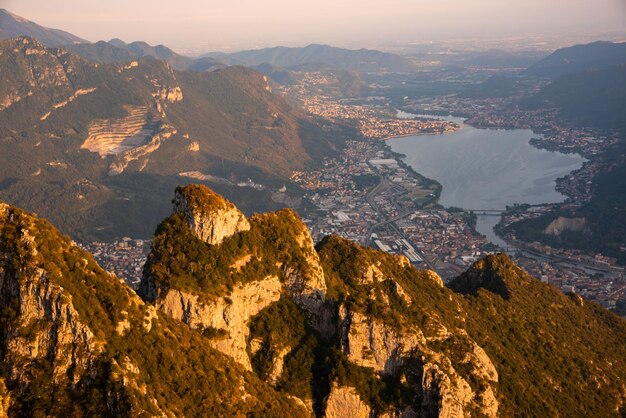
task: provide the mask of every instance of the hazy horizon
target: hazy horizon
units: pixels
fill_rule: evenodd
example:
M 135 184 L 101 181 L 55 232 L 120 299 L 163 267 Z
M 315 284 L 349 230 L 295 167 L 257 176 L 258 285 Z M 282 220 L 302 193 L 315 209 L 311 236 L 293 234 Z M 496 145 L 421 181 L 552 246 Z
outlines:
M 142 40 L 152 44 L 163 44 L 182 51 L 221 51 L 256 48 L 280 45 L 297 46 L 313 43 L 323 43 L 351 47 L 364 47 L 461 39 L 489 39 L 537 36 L 547 38 L 580 36 L 592 33 L 626 33 L 626 3 L 620 0 L 601 0 L 591 3 L 585 0 L 556 0 L 550 1 L 532 0 L 511 4 L 495 0 L 477 0 L 470 2 L 458 0 L 423 1 L 419 0 L 390 0 L 384 3 L 371 0 L 346 0 L 340 3 L 327 0 L 312 2 L 265 1 L 241 0 L 235 4 L 211 1 L 191 0 L 173 3 L 163 0 L 124 2 L 117 0 L 96 3 L 74 0 L 57 1 L 25 0 L 0 0 L 0 7 L 47 27 L 65 30 L 90 41 L 107 40 L 118 38 L 128 41 Z

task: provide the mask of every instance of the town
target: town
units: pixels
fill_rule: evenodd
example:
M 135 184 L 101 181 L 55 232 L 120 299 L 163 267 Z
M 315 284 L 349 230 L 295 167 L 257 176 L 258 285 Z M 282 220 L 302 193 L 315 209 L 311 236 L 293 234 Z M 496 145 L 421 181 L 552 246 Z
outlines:
M 133 239 L 126 237 L 120 240 L 109 243 L 99 242 L 95 242 L 85 245 L 80 245 L 81 248 L 91 253 L 100 266 L 110 273 L 125 281 L 131 288 L 136 289 L 140 281 L 150 248 L 151 241 L 139 239 Z
M 567 292 L 575 292 L 610 309 L 626 302 L 626 282 L 623 269 L 613 260 L 598 254 L 584 254 L 579 251 L 553 248 L 543 244 L 522 242 L 510 234 L 504 237 L 507 248 L 500 248 L 475 231 L 476 214 L 456 208 L 445 208 L 437 203 L 442 185 L 415 172 L 402 161 L 402 156 L 393 153 L 383 140 L 395 136 L 452 132 L 460 128 L 458 124 L 443 120 L 419 118 L 408 119 L 396 117 L 397 112 L 385 104 L 352 104 L 319 91 L 314 87 L 333 83 L 332 77 L 319 73 L 305 73 L 298 84 L 282 89 L 282 93 L 296 98 L 301 106 L 311 113 L 325 118 L 347 122 L 357 127 L 361 137 L 348 141 L 343 154 L 324 160 L 320 168 L 292 173 L 291 180 L 305 190 L 304 200 L 313 208 L 301 213 L 316 243 L 328 234 L 336 234 L 364 245 L 372 246 L 388 253 L 405 255 L 417 268 L 435 269 L 446 282 L 464 271 L 479 258 L 493 252 L 506 250 L 516 263 L 534 276 Z M 594 156 L 617 139 L 605 133 L 560 125 L 556 115 L 550 111 L 529 111 L 517 109 L 504 99 L 470 100 L 444 96 L 426 101 L 407 101 L 404 111 L 418 113 L 458 114 L 468 116 L 467 123 L 478 127 L 527 128 L 539 134 L 530 142 L 538 148 L 579 153 L 588 159 L 582 167 L 557 180 L 556 189 L 568 197 L 565 204 L 575 207 L 590 200 L 592 179 L 604 163 Z M 148 253 L 150 241 L 125 239 L 112 243 L 94 243 L 86 247 L 104 267 L 136 288 Z M 504 214 L 498 228 L 519 220 L 538 216 L 552 209 L 553 205 L 525 206 Z M 204 179 L 190 174 L 190 178 Z M 265 186 L 254 184 L 260 190 Z

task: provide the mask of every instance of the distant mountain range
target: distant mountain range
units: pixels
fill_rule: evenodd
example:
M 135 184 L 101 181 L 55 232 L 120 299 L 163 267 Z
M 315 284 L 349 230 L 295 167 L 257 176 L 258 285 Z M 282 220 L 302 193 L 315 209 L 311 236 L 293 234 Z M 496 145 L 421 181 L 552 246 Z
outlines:
M 622 64 L 595 71 L 589 71 L 563 76 L 555 80 L 540 92 L 525 102 L 527 106 L 535 108 L 559 108 L 562 116 L 568 118 L 572 123 L 582 126 L 594 126 L 609 129 L 616 129 L 626 133 L 626 64 Z
M 600 41 L 588 44 L 580 45 L 559 49 L 547 57 L 528 68 L 524 73 L 524 75 L 549 78 L 557 78 L 561 76 L 573 74 L 588 71 L 601 69 L 612 66 L 626 63 L 626 42 L 622 43 L 616 43 Z
M 96 64 L 62 49 L 48 48 L 29 38 L 0 41 L 0 73 L 4 76 L 0 88 L 0 180 L 0 199 L 18 204 L 52 219 L 75 238 L 86 240 L 109 239 L 125 234 L 148 236 L 168 208 L 155 197 L 170 192 L 177 184 L 194 179 L 210 182 L 223 193 L 231 196 L 245 208 L 259 210 L 281 206 L 271 199 L 271 190 L 263 191 L 235 185 L 248 178 L 277 189 L 287 182 L 292 170 L 302 169 L 335 152 L 337 130 L 323 129 L 314 119 L 271 92 L 268 78 L 253 70 L 235 66 L 208 73 L 175 71 L 163 61 L 147 58 L 128 63 Z
M 47 46 L 58 46 L 62 45 L 87 42 L 87 41 L 67 32 L 60 30 L 47 28 L 13 14 L 5 9 L 0 9 L 0 39 L 5 39 L 14 38 L 20 36 L 28 36 L 36 39 Z
M 9 39 L 21 36 L 26 36 L 37 40 L 47 47 L 61 47 L 90 60 L 103 63 L 126 62 L 146 57 L 150 57 L 166 61 L 176 70 L 208 71 L 225 67 L 225 65 L 213 59 L 206 57 L 195 59 L 180 55 L 163 45 L 152 46 L 142 41 L 127 43 L 118 39 L 114 39 L 108 42 L 102 41 L 92 43 L 68 32 L 44 27 L 14 14 L 4 9 L 0 9 L 0 39 Z
M 243 51 L 232 53 L 213 53 L 207 55 L 227 64 L 234 65 L 254 66 L 266 63 L 286 68 L 307 64 L 325 64 L 336 68 L 354 71 L 377 72 L 383 71 L 396 72 L 412 71 L 417 68 L 410 59 L 400 55 L 368 49 L 353 50 L 317 44 L 312 44 L 302 48 L 280 47 Z
M 226 65 L 214 59 L 207 57 L 195 59 L 178 54 L 169 48 L 163 45 L 152 46 L 142 41 L 133 42 L 128 44 L 118 39 L 114 39 L 107 42 L 101 41 L 94 43 L 85 43 L 65 45 L 63 47 L 85 58 L 102 63 L 123 62 L 149 57 L 166 61 L 176 70 L 211 71 L 220 68 L 224 68 Z
M 92 43 L 66 32 L 54 29 L 49 29 L 15 15 L 3 9 L 0 12 L 0 39 L 7 39 L 19 36 L 27 36 L 38 40 L 48 47 L 62 46 L 74 53 L 90 60 L 104 63 L 125 62 L 146 57 L 151 57 L 167 61 L 175 70 L 210 71 L 230 65 L 240 65 L 251 67 L 268 64 L 280 67 L 288 67 L 314 64 L 332 67 L 336 69 L 370 72 L 402 72 L 415 70 L 415 64 L 408 58 L 400 55 L 368 49 L 353 50 L 314 44 L 300 48 L 279 47 L 230 53 L 217 53 L 207 54 L 199 58 L 193 58 L 180 55 L 163 45 L 152 46 L 142 41 L 127 43 L 119 39 L 113 39 L 107 42 L 103 41 Z

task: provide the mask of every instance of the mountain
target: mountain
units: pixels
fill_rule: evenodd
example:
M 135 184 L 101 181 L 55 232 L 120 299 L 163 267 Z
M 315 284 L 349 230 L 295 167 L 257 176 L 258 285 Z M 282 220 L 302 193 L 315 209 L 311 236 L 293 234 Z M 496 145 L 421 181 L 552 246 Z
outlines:
M 493 75 L 481 83 L 468 86 L 459 96 L 463 97 L 479 99 L 494 97 L 508 97 L 520 90 L 515 79 L 498 75 Z
M 122 63 L 131 61 L 137 59 L 136 55 L 126 49 L 115 46 L 110 43 L 103 41 L 99 41 L 95 43 L 87 43 L 69 44 L 63 45 L 64 49 L 91 61 L 103 63 Z
M 408 416 L 442 417 L 465 416 L 620 416 L 624 413 L 626 369 L 626 321 L 575 295 L 568 295 L 525 274 L 502 253 L 482 259 L 446 287 L 435 272 L 414 269 L 405 258 L 382 253 L 336 237 L 327 237 L 315 247 L 303 222 L 290 209 L 246 217 L 236 206 L 203 185 L 190 185 L 176 189 L 173 212 L 157 229 L 138 298 L 126 285 L 97 266 L 91 257 L 45 221 L 6 204 L 0 205 L 0 380 L 0 411 L 3 415 L 88 416 L 221 416 L 225 415 L 355 417 Z
M 352 50 L 322 45 L 313 44 L 300 48 L 278 47 L 255 50 L 250 50 L 233 53 L 216 53 L 208 55 L 230 65 L 236 65 L 255 66 L 266 63 L 282 67 L 288 67 L 306 64 L 325 64 L 335 68 L 354 71 L 375 72 L 387 71 L 392 72 L 401 72 L 415 70 L 415 66 L 408 58 L 395 54 L 366 49 Z
M 293 85 L 296 81 L 294 75 L 288 70 L 282 67 L 267 63 L 262 63 L 251 68 L 267 76 L 276 83 L 282 85 Z
M 523 103 L 528 107 L 535 108 L 558 108 L 562 116 L 574 124 L 582 126 L 593 126 L 605 129 L 616 129 L 626 132 L 626 70 L 626 58 L 625 63 L 599 70 L 592 70 L 560 77 L 555 80 L 535 95 Z
M 138 41 L 126 44 L 119 40 L 114 40 L 110 42 L 117 47 L 128 51 L 136 58 L 150 57 L 166 61 L 175 69 L 180 70 L 185 70 L 193 63 L 193 59 L 179 55 L 164 45 L 151 46 L 145 42 Z
M 528 68 L 523 74 L 531 76 L 550 78 L 555 78 L 566 75 L 601 69 L 608 67 L 626 63 L 626 43 L 616 43 L 599 41 L 590 44 L 580 45 L 559 49 L 547 57 Z
M 215 59 L 208 57 L 198 58 L 193 60 L 193 62 L 185 69 L 192 71 L 202 72 L 211 71 L 223 68 L 227 66 L 219 61 Z
M 5 39 L 14 38 L 20 36 L 27 36 L 37 39 L 45 45 L 52 47 L 61 45 L 88 42 L 83 39 L 64 31 L 44 27 L 13 14 L 5 9 L 0 9 L 0 39 Z
M 190 70 L 204 72 L 226 67 L 225 65 L 214 59 L 207 57 L 196 59 L 180 55 L 163 45 L 152 46 L 142 41 L 133 42 L 128 44 L 118 39 L 114 39 L 108 42 L 100 41 L 96 43 L 84 43 L 63 45 L 63 48 L 83 57 L 90 60 L 103 63 L 123 63 L 143 58 L 149 57 L 165 61 L 176 70 Z
M 0 87 L 0 152 L 3 162 L 0 166 L 0 198 L 47 217 L 76 239 L 88 241 L 128 236 L 149 237 L 168 209 L 161 196 L 172 192 L 182 178 L 193 178 L 210 183 L 221 192 L 234 197 L 247 211 L 275 209 L 283 204 L 272 200 L 272 192 L 286 184 L 292 171 L 312 165 L 341 146 L 337 130 L 323 130 L 317 121 L 273 94 L 266 77 L 250 69 L 233 67 L 207 73 L 174 71 L 166 62 L 149 58 L 126 63 L 96 64 L 60 49 L 49 49 L 30 38 L 0 41 L 0 67 L 4 80 Z M 249 179 L 263 185 L 263 189 L 237 186 Z
M 28 416 L 91 416 L 95 417 L 168 416 L 216 416 L 257 414 L 261 416 L 305 416 L 305 409 L 272 388 L 228 357 L 211 348 L 207 337 L 162 314 L 153 306 L 142 301 L 132 290 L 98 266 L 90 255 L 84 252 L 45 221 L 11 206 L 0 204 L 0 253 L 2 257 L 0 264 L 0 415 L 9 417 Z

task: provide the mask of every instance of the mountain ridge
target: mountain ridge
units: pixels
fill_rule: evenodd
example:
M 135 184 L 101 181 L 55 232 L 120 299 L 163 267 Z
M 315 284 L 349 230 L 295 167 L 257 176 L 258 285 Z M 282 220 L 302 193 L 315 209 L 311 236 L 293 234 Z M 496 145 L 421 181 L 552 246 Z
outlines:
M 605 41 L 598 41 L 592 43 L 579 45 L 558 49 L 547 57 L 534 64 L 523 72 L 524 75 L 549 78 L 554 79 L 563 76 L 594 70 L 600 70 L 609 67 L 626 63 L 626 42 L 616 43 Z
M 400 55 L 364 48 L 356 50 L 347 49 L 318 44 L 311 44 L 304 47 L 277 47 L 228 53 L 212 53 L 204 55 L 215 58 L 230 65 L 236 64 L 250 66 L 254 66 L 267 63 L 281 67 L 288 67 L 306 64 L 325 64 L 340 69 L 359 71 L 380 71 L 401 72 L 415 69 L 413 63 L 408 59 Z
M 376 414 L 416 412 L 427 415 L 435 410 L 444 416 L 477 411 L 485 415 L 512 414 L 521 407 L 526 411 L 548 410 L 561 415 L 576 409 L 576 398 L 591 387 L 585 383 L 553 402 L 547 393 L 521 376 L 515 365 L 520 361 L 533 378 L 566 384 L 567 379 L 560 368 L 577 358 L 591 369 L 605 354 L 622 363 L 625 359 L 616 336 L 626 333 L 626 322 L 590 303 L 563 295 L 560 291 L 527 275 L 502 253 L 479 261 L 447 288 L 434 272 L 415 270 L 406 259 L 359 246 L 338 237 L 328 237 L 314 247 L 319 260 L 286 231 L 307 231 L 296 216 L 284 211 L 250 218 L 250 230 L 231 229 L 231 235 L 218 244 L 206 244 L 196 239 L 176 210 L 159 228 L 142 284 L 156 290 L 155 304 L 166 313 L 200 330 L 209 328 L 212 336 L 228 330 L 226 339 L 217 339 L 214 346 L 275 384 L 311 405 L 321 415 L 338 396 L 351 399 L 351 408 Z M 594 323 L 592 334 L 599 332 L 606 347 L 581 348 L 584 355 L 564 350 L 556 365 L 545 366 L 551 354 L 540 348 L 553 338 L 563 344 L 582 344 L 571 335 L 584 316 Z M 245 299 L 243 288 L 262 292 L 254 300 L 264 302 L 255 311 L 227 325 L 218 325 L 213 318 L 221 318 L 221 301 L 229 300 L 234 311 Z M 319 393 L 303 390 L 302 372 L 291 369 L 296 358 L 313 368 L 312 382 L 320 382 Z M 526 328 L 545 315 L 537 325 L 546 336 L 529 340 Z M 202 272 L 211 264 L 226 267 L 206 283 Z M 563 325 L 567 334 L 551 325 L 572 315 L 580 319 Z M 232 332 L 248 340 L 248 356 L 242 356 L 244 342 L 235 343 Z M 394 379 L 411 379 L 416 373 L 422 383 L 407 386 Z M 585 405 L 589 413 L 600 413 L 601 403 Z M 619 384 L 603 386 L 615 396 L 619 399 Z M 493 314 L 501 324 L 495 329 L 488 326 Z M 506 338 L 507 323 L 514 327 L 515 333 Z M 429 372 L 433 373 L 432 387 L 425 384 Z M 194 254 L 183 262 L 176 254 Z M 388 383 L 385 387 L 375 384 L 377 377 Z M 506 351 L 507 344 L 519 345 L 519 349 Z M 303 299 L 298 289 L 311 289 Z M 330 368 L 332 379 L 319 372 Z M 444 356 L 452 367 L 439 362 Z M 261 276 L 250 275 L 253 270 L 263 272 Z M 418 397 L 398 395 L 407 391 Z M 528 319 L 520 312 L 533 312 Z M 179 189 L 194 193 L 189 186 Z M 288 317 L 301 318 L 289 323 Z M 611 379 L 622 379 L 617 372 Z
M 53 47 L 74 43 L 81 43 L 86 41 L 68 32 L 57 29 L 52 29 L 41 26 L 35 23 L 16 15 L 5 9 L 0 9 L 0 39 L 7 39 L 22 36 L 28 36 L 39 39 L 43 43 L 48 46 Z
M 118 39 L 114 39 L 110 41 L 101 41 L 94 43 L 78 43 L 63 45 L 68 50 L 93 61 L 105 63 L 122 63 L 149 57 L 165 61 L 176 70 L 181 71 L 191 70 L 201 72 L 224 68 L 224 64 L 214 59 L 207 57 L 196 59 L 181 55 L 164 45 L 159 45 L 153 46 L 143 41 L 135 41 L 130 43 L 126 43 Z
M 619 416 L 624 410 L 626 321 L 579 297 L 563 295 L 559 290 L 527 275 L 502 253 L 480 260 L 447 288 L 434 272 L 415 270 L 404 257 L 389 255 L 330 235 L 315 246 L 298 216 L 288 210 L 246 218 L 232 204 L 203 185 L 190 185 L 177 188 L 172 215 L 159 226 L 142 282 L 141 300 L 120 280 L 102 271 L 90 256 L 60 234 L 50 224 L 9 205 L 0 204 L 0 373 L 0 403 L 9 417 L 35 411 L 48 415 L 154 415 L 259 414 L 265 416 L 458 416 L 544 415 Z
M 0 148 L 8 160 L 0 169 L 1 178 L 15 179 L 1 186 L 0 198 L 46 216 L 78 239 L 88 241 L 126 236 L 149 237 L 158 223 L 169 212 L 166 204 L 157 196 L 171 193 L 183 177 L 205 179 L 223 193 L 232 194 L 250 211 L 252 201 L 258 209 L 279 207 L 271 198 L 271 191 L 240 187 L 238 183 L 251 179 L 267 188 L 280 188 L 288 182 L 291 170 L 304 168 L 341 146 L 341 132 L 322 130 L 320 122 L 272 93 L 267 76 L 243 67 L 231 67 L 212 72 L 177 72 L 163 61 L 147 58 L 126 63 L 98 64 L 58 48 L 48 48 L 29 38 L 0 41 L 0 64 L 5 80 L 0 87 Z M 46 74 L 37 79 L 31 74 Z

